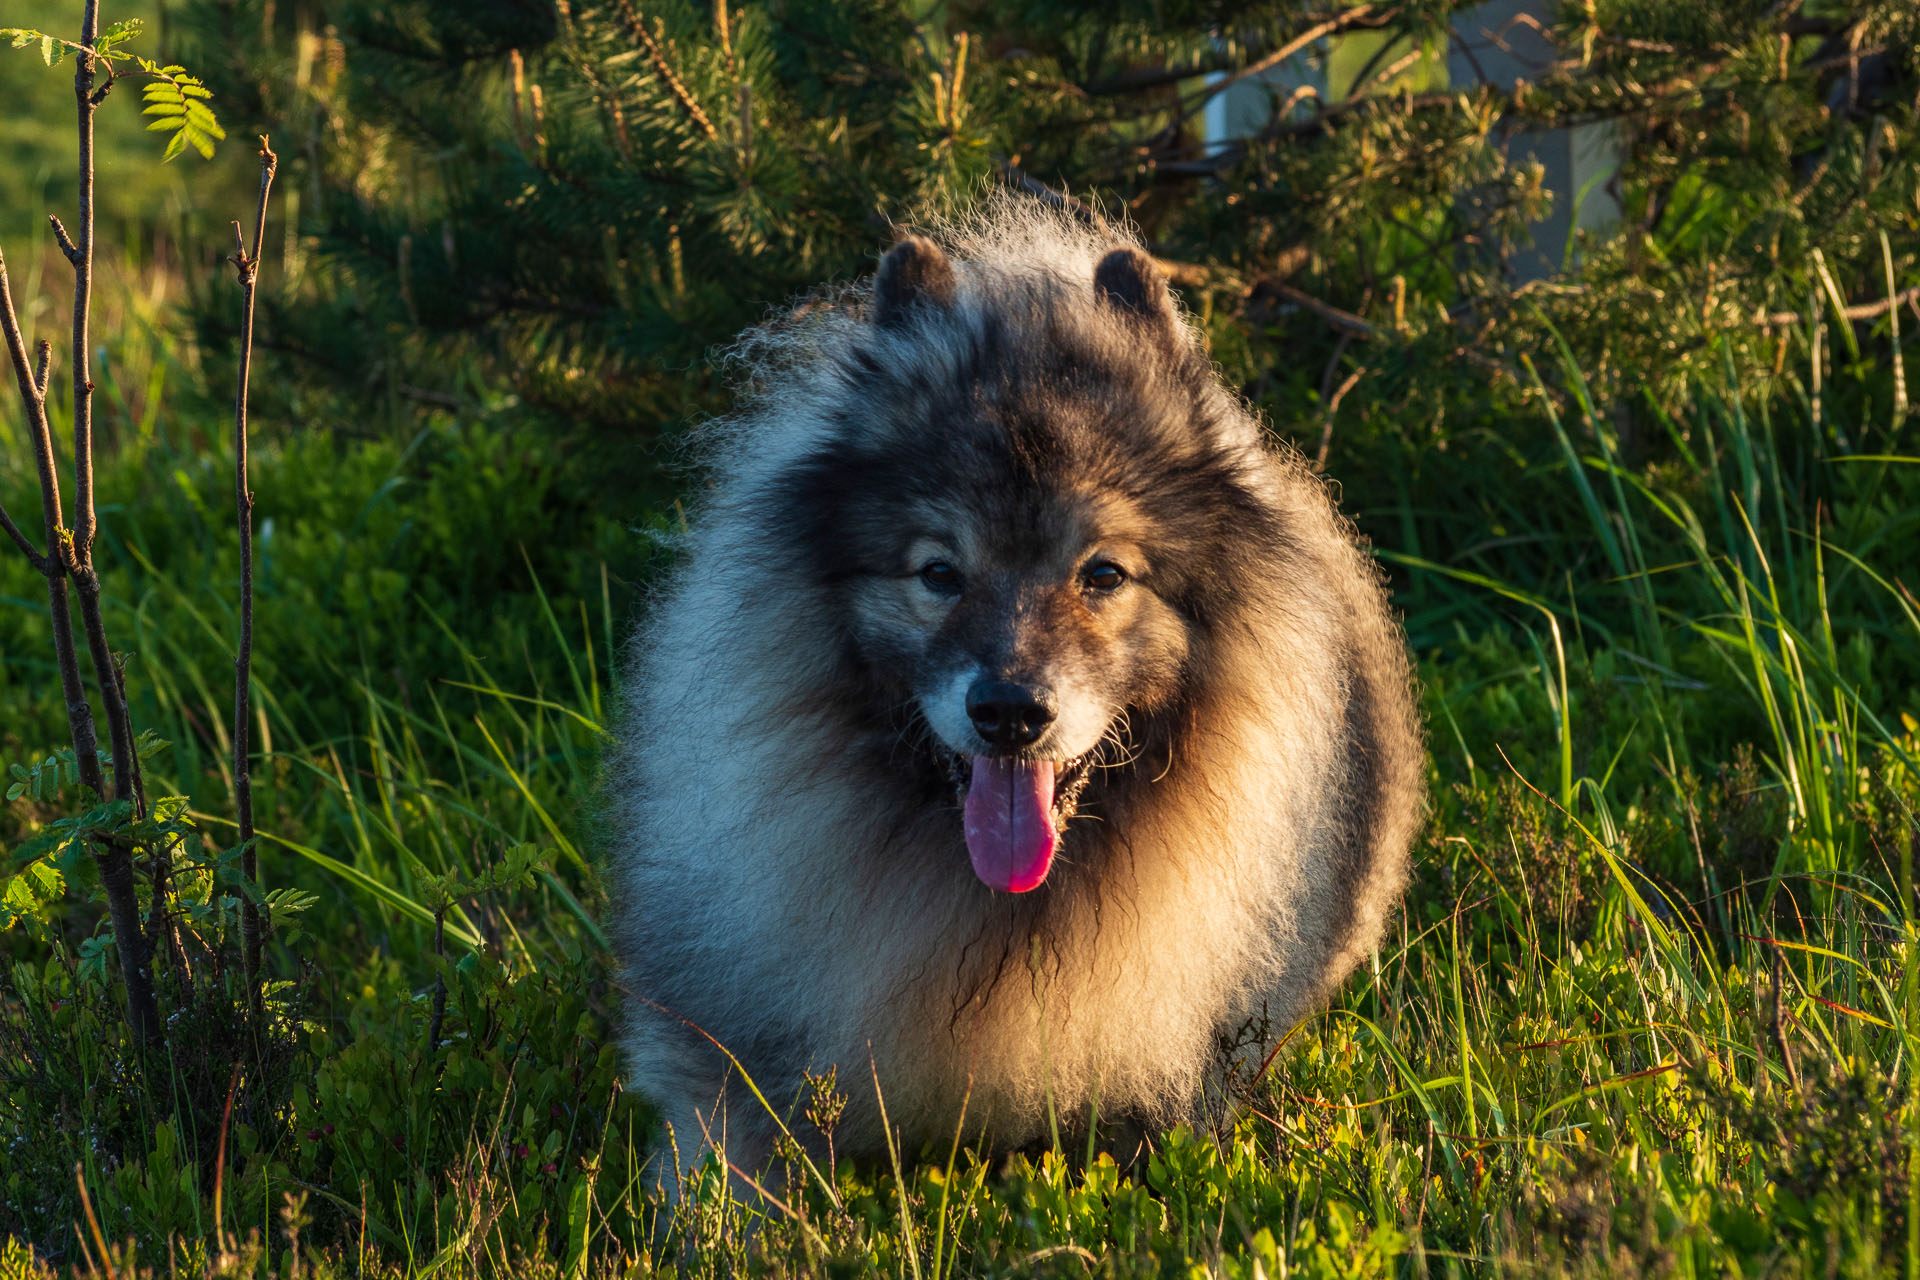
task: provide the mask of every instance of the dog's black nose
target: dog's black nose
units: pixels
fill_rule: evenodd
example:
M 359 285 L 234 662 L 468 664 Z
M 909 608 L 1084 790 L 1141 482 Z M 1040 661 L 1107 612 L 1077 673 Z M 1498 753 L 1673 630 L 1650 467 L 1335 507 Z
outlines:
M 1016 747 L 1029 745 L 1038 739 L 1056 716 L 1053 696 L 1050 691 L 992 679 L 980 679 L 968 691 L 966 709 L 975 729 L 984 740 L 997 747 Z

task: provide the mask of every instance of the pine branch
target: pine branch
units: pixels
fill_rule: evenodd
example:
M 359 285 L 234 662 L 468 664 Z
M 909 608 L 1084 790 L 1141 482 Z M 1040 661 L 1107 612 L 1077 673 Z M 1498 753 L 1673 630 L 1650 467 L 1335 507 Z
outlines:
M 717 141 L 719 136 L 716 128 L 687 87 L 674 72 L 663 51 L 628 0 L 615 0 L 616 7 L 621 12 L 623 25 L 632 37 L 641 43 L 657 73 L 670 92 L 694 122 L 709 139 Z
M 1087 95 L 1099 97 L 1121 96 L 1178 83 L 1220 71 L 1229 71 L 1233 83 L 1271 68 L 1323 36 L 1358 29 L 1373 29 L 1385 26 L 1399 16 L 1401 9 L 1397 6 L 1384 12 L 1376 5 L 1367 5 L 1325 17 L 1310 16 L 1304 33 L 1289 39 L 1275 49 L 1259 55 L 1253 63 L 1237 65 L 1234 58 L 1223 53 L 1183 66 L 1172 65 L 1127 70 L 1084 88 Z
M 1220 94 L 1247 79 L 1262 74 L 1288 60 L 1321 38 L 1362 26 L 1371 27 L 1384 26 L 1401 13 L 1398 7 L 1382 11 L 1375 5 L 1367 4 L 1317 22 L 1254 61 L 1210 84 L 1185 105 L 1164 132 L 1170 136 Z M 1390 43 L 1382 46 L 1382 52 L 1391 47 Z

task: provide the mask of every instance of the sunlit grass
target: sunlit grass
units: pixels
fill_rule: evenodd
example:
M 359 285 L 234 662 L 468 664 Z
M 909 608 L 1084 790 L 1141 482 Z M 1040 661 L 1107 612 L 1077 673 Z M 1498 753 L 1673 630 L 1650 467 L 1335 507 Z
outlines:
M 980 1154 L 957 1099 L 953 1141 L 870 1165 L 790 1154 L 766 1170 L 709 1166 L 682 1188 L 670 1221 L 647 1108 L 619 1090 L 615 1037 L 624 997 L 612 983 L 593 796 L 636 593 L 610 561 L 634 535 L 534 493 L 517 444 L 487 426 L 446 421 L 404 446 L 285 437 L 260 446 L 262 609 L 256 692 L 263 877 L 319 898 L 273 961 L 302 991 L 308 1029 L 275 1124 L 187 1127 L 147 1149 L 123 1146 L 98 1083 L 124 1068 L 110 1002 L 75 975 L 88 925 L 0 943 L 16 974 L 0 998 L 0 1069 L 13 1072 L 26 1035 L 85 1075 L 80 1085 L 0 1075 L 0 1132 L 26 1132 L 24 1107 L 75 1107 L 58 1150 L 16 1153 L 61 1179 L 0 1194 L 0 1222 L 85 1270 L 71 1230 L 82 1182 L 104 1231 L 157 1273 L 302 1274 L 579 1276 L 630 1272 L 971 1275 L 1913 1274 L 1920 1259 L 1914 845 L 1920 786 L 1920 610 L 1903 578 L 1920 519 L 1920 466 L 1902 422 L 1855 424 L 1844 445 L 1827 406 L 1749 406 L 1705 390 L 1685 420 L 1662 420 L 1661 469 L 1626 461 L 1572 369 L 1541 371 L 1571 393 L 1538 423 L 1541 508 L 1579 517 L 1520 531 L 1567 563 L 1558 586 L 1502 573 L 1496 553 L 1449 565 L 1383 550 L 1429 608 L 1408 618 L 1427 690 L 1437 804 L 1400 926 L 1330 1008 L 1292 1029 L 1258 1082 L 1212 1100 L 1218 1123 L 1154 1135 L 1134 1165 L 1068 1139 L 1009 1160 Z M 152 768 L 153 790 L 186 796 L 217 839 L 226 823 L 233 567 L 219 436 L 126 409 L 123 444 L 102 473 L 111 632 L 129 652 L 136 715 L 173 744 Z M 0 756 L 56 740 L 34 580 L 10 562 L 0 569 Z M 160 392 L 191 374 L 157 336 L 105 364 Z M 851 1062 L 815 1098 L 762 1100 L 797 1131 L 871 1078 Z M 441 896 L 532 845 L 542 861 L 526 884 Z M 32 490 L 19 450 L 0 448 L 0 487 L 12 504 Z M 229 1152 L 216 1220 L 213 1178 L 209 1133 Z M 0 810 L 0 843 L 45 815 Z M 16 1243 L 0 1275 L 33 1274 Z

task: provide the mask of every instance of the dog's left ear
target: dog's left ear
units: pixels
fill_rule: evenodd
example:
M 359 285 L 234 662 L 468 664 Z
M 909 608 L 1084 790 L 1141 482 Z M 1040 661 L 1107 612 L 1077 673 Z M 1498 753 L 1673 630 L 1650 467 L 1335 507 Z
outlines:
M 1163 277 L 1151 258 L 1136 247 L 1114 249 L 1102 258 L 1094 272 L 1094 289 L 1098 298 L 1138 323 L 1148 327 L 1159 337 L 1171 343 L 1177 339 L 1179 330 L 1172 300 Z
M 879 263 L 874 292 L 874 321 L 882 327 L 896 328 L 906 324 L 917 308 L 946 308 L 953 304 L 957 289 L 957 280 L 951 262 L 939 247 L 923 236 L 907 235 L 885 254 Z

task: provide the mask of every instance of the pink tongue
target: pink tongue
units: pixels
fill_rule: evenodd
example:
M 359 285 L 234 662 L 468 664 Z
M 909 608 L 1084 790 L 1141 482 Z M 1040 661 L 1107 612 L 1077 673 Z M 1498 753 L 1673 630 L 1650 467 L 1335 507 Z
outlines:
M 1055 773 L 1054 763 L 976 756 L 965 802 L 964 821 L 965 838 L 976 874 L 989 888 L 1022 894 L 1038 887 L 1047 875 L 1057 840 L 1051 818 Z

